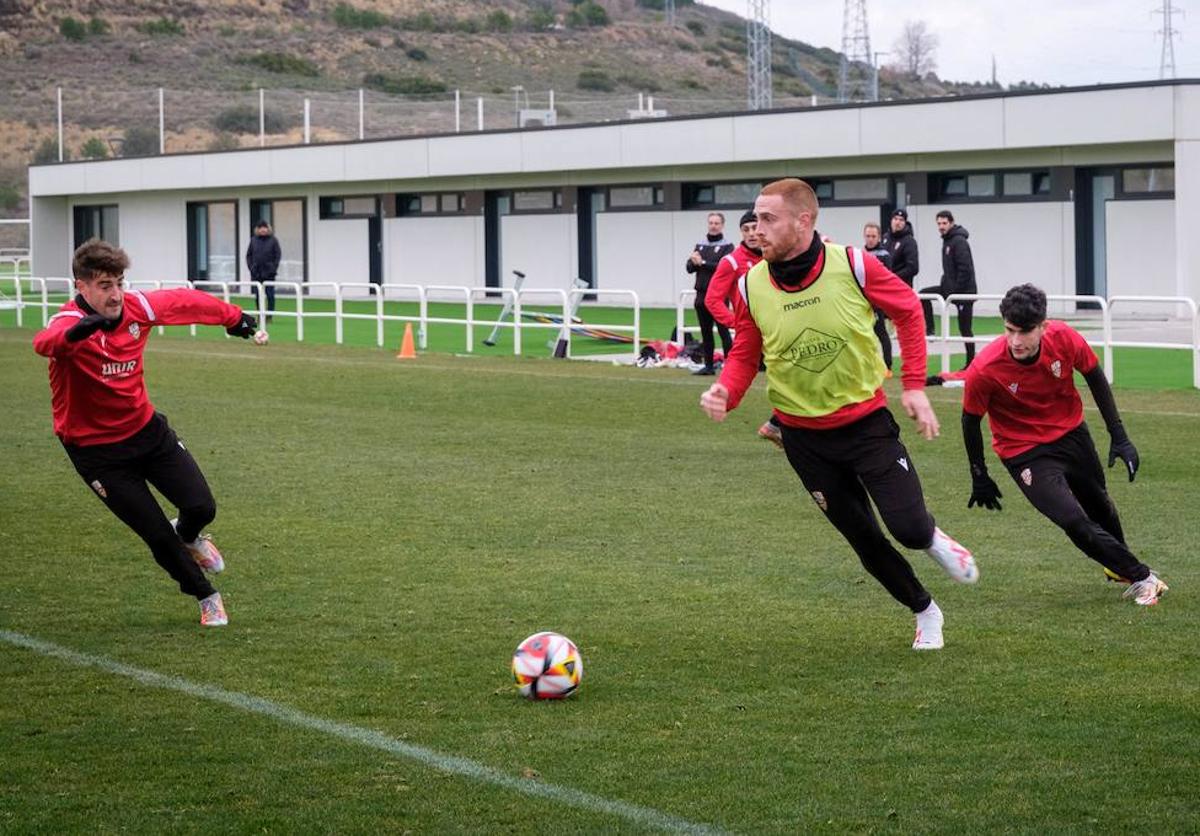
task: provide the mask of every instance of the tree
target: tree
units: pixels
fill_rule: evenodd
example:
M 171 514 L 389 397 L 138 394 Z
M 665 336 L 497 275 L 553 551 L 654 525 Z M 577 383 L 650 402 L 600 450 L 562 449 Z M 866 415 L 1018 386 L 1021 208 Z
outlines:
M 919 78 L 936 69 L 936 51 L 938 44 L 938 36 L 930 30 L 926 22 L 922 20 L 905 22 L 903 30 L 892 47 L 897 57 L 892 65 L 897 71 L 906 73 L 915 78 Z
M 155 155 L 159 153 L 159 137 L 157 129 L 144 126 L 132 126 L 125 130 L 123 144 L 121 150 L 121 156 L 126 157 Z
M 109 149 L 106 143 L 98 137 L 93 136 L 84 143 L 80 151 L 81 158 L 86 159 L 102 159 L 109 157 Z

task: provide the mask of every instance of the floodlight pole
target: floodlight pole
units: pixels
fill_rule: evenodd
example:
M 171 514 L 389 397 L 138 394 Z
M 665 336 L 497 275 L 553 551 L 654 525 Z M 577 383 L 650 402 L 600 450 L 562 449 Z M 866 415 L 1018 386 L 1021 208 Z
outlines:
M 57 114 L 58 150 L 58 161 L 62 163 L 64 156 L 63 129 L 62 96 L 62 88 L 60 86 L 56 88 Z
M 364 92 L 363 88 L 359 88 L 358 92 L 359 104 L 359 141 L 363 140 L 365 137 L 365 130 L 364 132 L 365 122 L 364 109 L 365 107 Z
M 265 147 L 265 102 L 264 89 L 259 87 L 259 141 L 260 147 Z
M 458 133 L 461 131 L 461 93 L 460 89 L 455 89 L 455 132 Z
M 483 98 L 478 96 L 477 101 L 477 123 L 479 132 L 484 130 L 484 115 Z
M 310 144 L 310 99 L 305 97 L 304 102 L 304 144 Z
M 164 105 L 164 90 L 161 86 L 158 90 L 159 132 L 160 137 L 159 152 L 160 155 L 165 154 L 165 128 Z
M 879 101 L 879 56 L 890 54 L 889 51 L 875 51 L 873 54 L 873 63 L 872 92 L 871 101 Z

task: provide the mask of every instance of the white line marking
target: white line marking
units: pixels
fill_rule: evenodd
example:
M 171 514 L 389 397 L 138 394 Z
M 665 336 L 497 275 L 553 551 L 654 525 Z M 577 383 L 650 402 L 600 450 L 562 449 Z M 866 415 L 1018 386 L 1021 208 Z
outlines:
M 725 832 L 712 826 L 688 821 L 657 810 L 606 798 L 571 788 L 513 776 L 468 759 L 439 752 L 399 740 L 374 730 L 324 719 L 269 700 L 131 666 L 102 657 L 76 651 L 17 632 L 0 629 L 0 641 L 79 666 L 93 668 L 135 680 L 146 686 L 175 691 L 274 719 L 285 724 L 315 731 L 416 762 L 436 770 L 591 812 L 615 816 L 636 824 L 674 832 L 701 834 Z

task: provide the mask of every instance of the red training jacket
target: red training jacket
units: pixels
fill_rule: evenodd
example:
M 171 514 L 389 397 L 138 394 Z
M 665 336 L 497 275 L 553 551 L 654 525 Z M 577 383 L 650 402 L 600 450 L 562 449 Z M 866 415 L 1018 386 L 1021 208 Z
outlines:
M 926 347 L 922 307 L 915 291 L 868 252 L 862 251 L 865 272 L 864 295 L 873 307 L 881 309 L 894 321 L 899 340 L 902 359 L 901 381 L 904 389 L 923 389 L 926 375 Z M 762 350 L 762 336 L 742 294 L 733 293 L 735 326 L 737 333 L 731 352 L 724 362 L 719 381 L 729 392 L 728 409 L 735 409 L 757 374 Z M 816 417 L 796 416 L 774 410 L 780 421 L 789 426 L 816 429 L 829 429 L 849 424 L 886 405 L 887 399 L 880 387 L 871 398 L 856 404 L 851 404 L 827 415 Z M 825 264 L 825 252 L 823 248 L 815 264 L 801 284 L 801 290 L 820 280 Z M 845 247 L 853 265 L 852 247 Z
M 143 354 L 153 326 L 202 324 L 232 326 L 240 320 L 242 309 L 192 288 L 146 292 L 126 290 L 120 324 L 109 333 L 99 329 L 84 340 L 69 343 L 65 333 L 87 315 L 74 300 L 65 303 L 33 340 L 34 351 L 49 358 L 49 373 L 55 434 L 66 444 L 88 446 L 118 442 L 135 434 L 149 422 L 154 412 L 144 384 Z
M 762 259 L 761 254 L 752 252 L 742 242 L 733 252 L 728 254 L 721 259 L 709 283 L 704 302 L 716 322 L 729 328 L 735 327 L 735 315 L 725 302 L 734 294 L 737 281 Z

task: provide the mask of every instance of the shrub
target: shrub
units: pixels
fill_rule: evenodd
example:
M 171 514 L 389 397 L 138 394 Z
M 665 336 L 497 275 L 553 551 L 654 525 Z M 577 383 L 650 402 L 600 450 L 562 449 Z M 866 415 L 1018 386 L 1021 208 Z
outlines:
M 240 147 L 239 143 L 236 136 L 227 132 L 220 132 L 214 136 L 207 146 L 207 150 L 212 151 L 223 151 L 234 150 Z
M 539 6 L 534 8 L 529 12 L 527 20 L 527 25 L 530 30 L 536 31 L 540 31 L 548 29 L 554 26 L 556 19 L 552 10 L 546 6 Z
M 82 145 L 79 156 L 83 159 L 102 159 L 109 157 L 109 147 L 103 140 L 97 137 L 91 137 Z
M 217 114 L 212 123 L 214 128 L 221 132 L 236 134 L 257 134 L 259 130 L 259 112 L 257 106 L 246 104 L 229 107 Z M 280 112 L 272 108 L 266 108 L 263 115 L 265 133 L 277 134 L 286 131 L 290 125 Z
M 88 33 L 95 36 L 103 36 L 111 33 L 111 27 L 107 21 L 97 16 L 93 16 L 88 23 Z
M 141 33 L 153 36 L 183 36 L 186 31 L 184 25 L 178 21 L 164 17 L 139 23 L 135 28 Z
M 232 37 L 236 35 L 236 29 L 234 26 L 226 24 L 219 27 L 218 29 L 218 33 L 221 37 L 228 38 Z
M 317 65 L 305 58 L 280 52 L 264 52 L 253 55 L 240 57 L 234 60 L 238 63 L 253 66 L 273 73 L 288 74 L 309 77 L 316 77 L 320 75 L 320 71 Z
M 377 11 L 366 9 L 360 9 L 340 1 L 335 7 L 332 14 L 333 21 L 341 28 L 350 29 L 375 29 L 387 25 L 391 22 L 388 16 Z
M 412 60 L 417 61 L 424 61 L 428 60 L 428 54 L 422 49 L 415 47 L 406 50 L 405 54 Z
M 689 20 L 685 25 L 688 30 L 698 37 L 702 37 L 707 33 L 704 25 L 701 21 L 695 20 Z
M 611 22 L 604 8 L 591 0 L 585 0 L 569 11 L 566 17 L 567 24 L 573 27 L 581 27 L 604 26 Z
M 20 202 L 20 193 L 15 185 L 7 184 L 0 184 L 0 209 L 7 211 L 11 211 L 17 208 Z
M 512 30 L 513 26 L 513 21 L 511 16 L 501 8 L 489 13 L 486 19 L 487 28 L 491 31 L 498 32 L 508 32 Z
M 157 129 L 141 126 L 133 126 L 125 131 L 123 143 L 121 149 L 121 157 L 155 155 L 159 153 L 159 135 Z
M 576 88 L 583 90 L 590 90 L 606 92 L 613 92 L 616 88 L 616 84 L 608 74 L 602 70 L 594 69 L 585 69 L 579 73 Z
M 85 40 L 87 33 L 87 27 L 83 22 L 73 17 L 68 16 L 61 19 L 59 25 L 59 31 L 61 35 L 69 40 L 79 42 Z
M 131 50 L 128 54 L 128 59 L 129 63 L 134 64 L 144 64 L 144 59 L 139 52 Z
M 618 76 L 617 81 L 632 89 L 649 93 L 654 93 L 662 91 L 662 87 L 656 80 L 646 76 L 630 73 L 626 73 Z
M 34 153 L 32 160 L 33 164 L 44 164 L 58 161 L 58 146 L 57 137 L 47 137 L 39 144 Z M 63 161 L 70 159 L 68 150 L 64 147 Z
M 438 21 L 430 11 L 422 11 L 405 24 L 406 28 L 422 31 L 435 32 L 441 30 L 441 26 Z
M 444 83 L 419 76 L 394 76 L 382 73 L 373 73 L 363 76 L 363 85 L 367 88 L 390 94 L 405 95 L 416 95 L 446 92 L 447 88 Z

